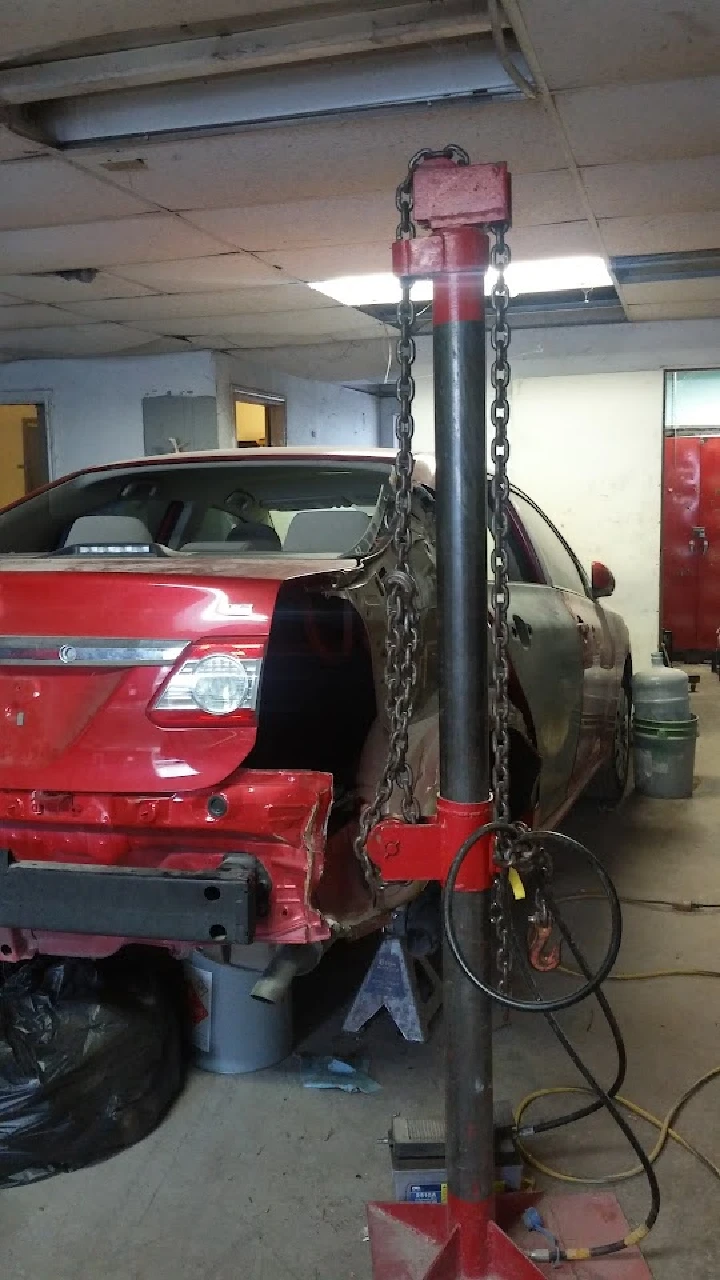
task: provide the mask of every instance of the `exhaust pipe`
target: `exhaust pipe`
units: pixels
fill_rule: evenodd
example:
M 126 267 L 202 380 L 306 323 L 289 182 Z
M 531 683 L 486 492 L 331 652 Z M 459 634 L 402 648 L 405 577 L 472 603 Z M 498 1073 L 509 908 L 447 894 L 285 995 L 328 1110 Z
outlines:
M 251 990 L 251 996 L 255 999 L 268 1004 L 276 1004 L 286 996 L 294 979 L 310 972 L 318 965 L 326 948 L 322 943 L 292 945 L 285 944 L 278 946 L 270 962 Z

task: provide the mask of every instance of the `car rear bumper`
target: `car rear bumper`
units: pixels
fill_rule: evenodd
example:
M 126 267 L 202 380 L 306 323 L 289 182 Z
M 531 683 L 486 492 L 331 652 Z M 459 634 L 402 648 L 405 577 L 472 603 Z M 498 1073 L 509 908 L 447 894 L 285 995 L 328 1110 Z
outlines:
M 332 798 L 332 777 L 310 772 L 240 770 L 229 784 L 210 791 L 157 797 L 31 792 L 0 792 L 0 958 L 19 959 L 38 953 L 106 956 L 129 941 L 164 945 L 179 953 L 204 945 L 253 942 L 304 943 L 328 940 L 330 929 L 313 904 L 313 894 L 323 873 L 327 822 Z

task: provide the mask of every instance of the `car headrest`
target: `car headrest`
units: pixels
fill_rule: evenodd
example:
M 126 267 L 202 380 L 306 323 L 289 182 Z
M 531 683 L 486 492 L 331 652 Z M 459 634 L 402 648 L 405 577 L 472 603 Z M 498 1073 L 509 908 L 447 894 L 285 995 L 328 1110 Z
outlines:
M 341 556 L 350 551 L 367 532 L 370 520 L 367 514 L 357 509 L 343 508 L 300 511 L 295 515 L 289 525 L 283 548 L 285 552 L 313 554 L 318 553 L 330 553 Z
M 226 540 L 229 543 L 243 543 L 248 545 L 245 549 L 256 548 L 260 550 L 282 550 L 282 544 L 276 531 L 269 526 L 258 522 L 243 522 L 230 531 Z
M 80 517 L 73 522 L 63 546 L 108 545 L 150 545 L 153 540 L 150 532 L 146 525 L 136 517 L 117 515 L 89 515 Z

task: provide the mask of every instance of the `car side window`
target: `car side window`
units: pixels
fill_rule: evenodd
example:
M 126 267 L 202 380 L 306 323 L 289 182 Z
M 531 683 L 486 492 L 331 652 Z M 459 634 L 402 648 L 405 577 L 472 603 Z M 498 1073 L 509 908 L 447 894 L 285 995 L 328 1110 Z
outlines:
M 548 579 L 554 587 L 574 592 L 583 596 L 587 594 L 584 578 L 571 552 L 541 512 L 530 502 L 514 490 L 511 495 L 511 501 L 525 528 Z
M 522 572 L 520 566 L 514 540 L 511 536 L 508 548 L 508 574 L 510 582 L 533 581 L 532 577 Z M 494 541 L 492 530 L 488 527 L 487 536 L 487 572 L 488 582 L 493 579 L 492 557 L 494 548 Z

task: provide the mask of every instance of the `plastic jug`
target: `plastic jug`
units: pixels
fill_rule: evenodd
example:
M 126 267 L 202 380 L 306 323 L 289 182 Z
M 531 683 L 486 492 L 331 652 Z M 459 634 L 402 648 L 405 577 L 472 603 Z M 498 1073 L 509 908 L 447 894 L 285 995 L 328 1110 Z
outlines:
M 640 720 L 666 723 L 671 722 L 690 721 L 691 717 L 689 683 L 687 673 L 676 668 L 665 667 L 662 653 L 654 653 L 651 657 L 651 670 L 636 673 L 633 677 L 633 700 L 635 717 Z

